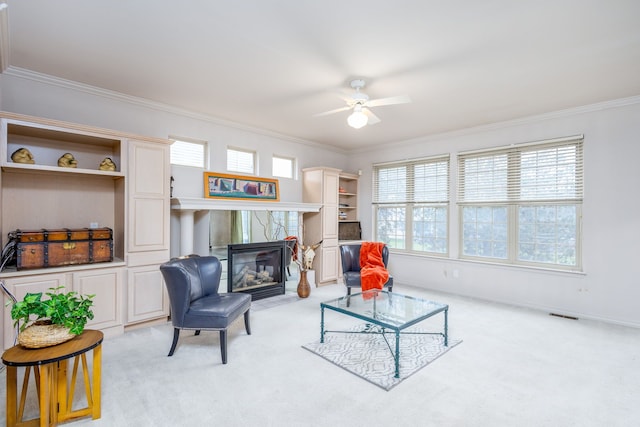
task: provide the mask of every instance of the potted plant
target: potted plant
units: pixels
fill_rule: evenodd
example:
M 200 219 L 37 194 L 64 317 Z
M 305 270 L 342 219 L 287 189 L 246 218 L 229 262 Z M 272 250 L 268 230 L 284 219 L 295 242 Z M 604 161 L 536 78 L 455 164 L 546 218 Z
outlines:
M 94 315 L 91 309 L 94 295 L 80 295 L 76 292 L 62 292 L 63 286 L 55 287 L 45 294 L 49 299 L 43 298 L 43 293 L 27 293 L 22 301 L 14 301 L 11 311 L 11 316 L 14 321 L 14 326 L 20 325 L 18 337 L 18 342 L 26 347 L 35 348 L 50 346 L 64 342 L 82 333 L 88 320 L 93 319 Z

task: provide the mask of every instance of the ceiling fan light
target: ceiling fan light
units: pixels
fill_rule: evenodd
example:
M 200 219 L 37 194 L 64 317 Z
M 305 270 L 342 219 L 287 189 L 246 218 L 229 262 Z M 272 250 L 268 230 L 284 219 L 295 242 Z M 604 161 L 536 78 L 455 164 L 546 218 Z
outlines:
M 348 125 L 356 129 L 360 129 L 366 125 L 368 121 L 368 117 L 359 109 L 355 111 L 347 118 Z

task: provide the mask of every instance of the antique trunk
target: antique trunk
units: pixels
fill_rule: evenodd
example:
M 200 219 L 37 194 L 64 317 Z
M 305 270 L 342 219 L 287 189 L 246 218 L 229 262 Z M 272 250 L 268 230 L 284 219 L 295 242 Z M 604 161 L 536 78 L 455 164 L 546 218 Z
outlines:
M 18 270 L 34 268 L 41 268 L 91 263 L 108 262 L 113 261 L 113 236 L 111 228 L 82 228 L 84 229 L 18 230 L 10 233 L 10 238 L 14 240 L 16 245 L 16 264 Z

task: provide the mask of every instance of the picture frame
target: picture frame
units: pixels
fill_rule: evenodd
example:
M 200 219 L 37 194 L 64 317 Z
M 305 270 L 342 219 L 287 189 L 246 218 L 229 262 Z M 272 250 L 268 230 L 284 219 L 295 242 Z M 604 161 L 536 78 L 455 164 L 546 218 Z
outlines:
M 279 201 L 280 197 L 279 187 L 279 183 L 277 179 L 212 172 L 204 172 L 204 198 L 235 200 Z

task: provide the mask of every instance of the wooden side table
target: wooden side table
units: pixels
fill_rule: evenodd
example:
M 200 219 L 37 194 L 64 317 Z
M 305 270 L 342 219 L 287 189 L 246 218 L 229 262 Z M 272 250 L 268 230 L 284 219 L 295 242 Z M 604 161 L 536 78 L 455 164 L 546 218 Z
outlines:
M 101 417 L 101 346 L 103 339 L 103 333 L 95 330 L 86 330 L 81 334 L 62 344 L 39 349 L 28 349 L 18 345 L 6 350 L 2 356 L 2 362 L 7 366 L 6 381 L 7 391 L 6 395 L 7 417 L 6 426 L 11 427 L 44 426 L 55 426 L 59 423 L 91 415 L 94 420 Z M 23 421 L 29 378 L 32 367 L 34 372 L 39 404 L 39 418 Z M 79 365 L 81 364 L 87 403 L 87 408 L 73 409 L 72 405 Z M 17 393 L 18 367 L 26 367 L 19 400 Z M 93 373 L 91 382 L 86 353 L 93 349 Z M 68 360 L 73 358 L 71 381 L 68 380 Z

